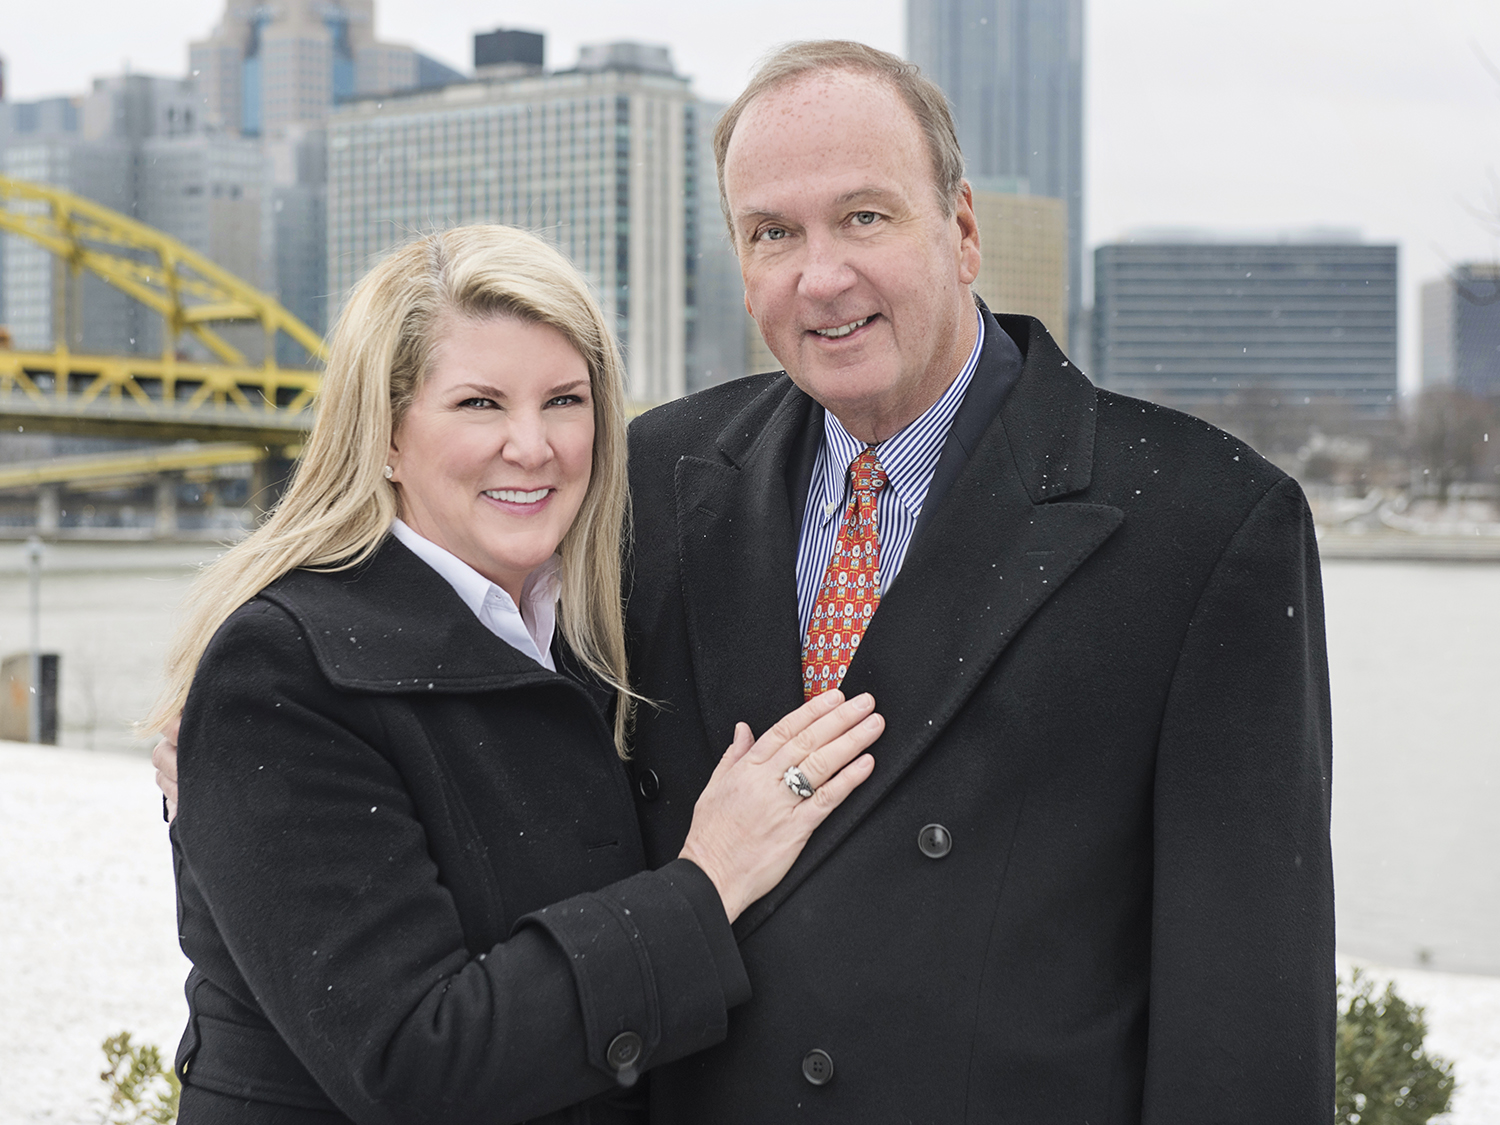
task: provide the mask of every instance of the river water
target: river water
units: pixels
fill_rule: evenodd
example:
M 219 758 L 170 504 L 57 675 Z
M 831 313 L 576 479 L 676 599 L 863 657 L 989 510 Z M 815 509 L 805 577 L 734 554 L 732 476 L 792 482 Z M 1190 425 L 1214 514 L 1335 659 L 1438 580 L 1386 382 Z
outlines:
M 1387 964 L 1500 975 L 1500 609 L 1500 563 L 1326 561 L 1324 567 L 1330 669 L 1334 707 L 1334 845 L 1339 941 L 1341 951 Z
M 1335 725 L 1334 839 L 1341 952 L 1383 964 L 1500 976 L 1500 563 L 1329 561 L 1324 570 Z M 215 554 L 209 544 L 49 544 L 41 589 L 43 648 L 61 653 L 62 742 L 73 747 L 145 753 L 127 725 L 147 709 L 154 694 L 173 613 L 197 566 Z M 23 545 L 0 543 L 0 656 L 27 646 L 28 598 Z

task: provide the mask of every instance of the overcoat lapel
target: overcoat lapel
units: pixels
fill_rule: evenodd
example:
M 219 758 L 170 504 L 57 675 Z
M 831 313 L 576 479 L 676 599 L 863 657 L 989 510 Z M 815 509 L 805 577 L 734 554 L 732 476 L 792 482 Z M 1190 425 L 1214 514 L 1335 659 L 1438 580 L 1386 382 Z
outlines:
M 1120 524 L 1124 514 L 1115 507 L 1052 499 L 1086 488 L 1091 471 L 1095 390 L 1042 334 L 1019 342 L 1028 352 L 1023 377 L 906 558 L 899 578 L 874 615 L 842 685 L 847 695 L 870 690 L 888 726 L 874 749 L 876 770 L 816 832 L 790 872 L 774 890 L 746 910 L 734 927 L 741 940 L 755 929 L 882 799 L 946 728 L 1021 628 Z
M 786 484 L 787 461 L 796 448 L 812 409 L 812 401 L 782 378 L 721 431 L 719 447 L 723 460 L 682 457 L 676 469 L 677 518 L 685 610 L 700 706 L 710 740 L 728 745 L 736 721 L 748 721 L 757 734 L 802 702 L 795 574 L 796 542 Z

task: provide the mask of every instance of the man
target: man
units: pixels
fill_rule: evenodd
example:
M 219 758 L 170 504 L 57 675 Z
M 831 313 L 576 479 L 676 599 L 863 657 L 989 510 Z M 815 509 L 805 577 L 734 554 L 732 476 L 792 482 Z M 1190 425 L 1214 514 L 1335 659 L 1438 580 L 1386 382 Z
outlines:
M 718 387 L 643 415 L 630 432 L 637 546 L 629 601 L 632 663 L 643 696 L 633 769 L 651 862 L 677 856 L 696 798 L 739 719 L 760 731 L 814 690 L 872 691 L 887 720 L 873 775 L 819 830 L 788 877 L 735 923 L 755 997 L 734 1013 L 725 1044 L 652 1073 L 653 1123 L 818 1122 L 1310 1122 L 1331 1120 L 1334 983 L 1329 807 L 1330 729 L 1319 571 L 1312 525 L 1298 486 L 1240 442 L 1190 417 L 1094 389 L 1033 319 L 991 315 L 969 295 L 979 264 L 979 233 L 943 95 L 897 58 L 853 43 L 796 44 L 770 59 L 723 118 L 716 137 L 721 195 L 744 276 L 747 306 L 786 372 Z

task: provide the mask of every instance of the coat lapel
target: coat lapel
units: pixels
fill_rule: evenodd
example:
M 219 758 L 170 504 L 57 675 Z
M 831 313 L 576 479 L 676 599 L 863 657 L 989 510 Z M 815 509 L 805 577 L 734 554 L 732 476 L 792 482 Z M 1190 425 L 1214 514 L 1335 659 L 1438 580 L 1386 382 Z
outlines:
M 872 691 L 888 726 L 874 749 L 876 769 L 815 834 L 787 877 L 736 921 L 736 933 L 743 941 L 852 830 L 940 736 L 1026 622 L 1118 527 L 1124 516 L 1118 508 L 1058 498 L 1086 489 L 1091 471 L 1095 388 L 1065 361 L 1037 322 L 1004 317 L 1004 324 L 1027 354 L 1022 376 L 971 458 L 911 548 L 900 575 L 873 618 L 843 684 L 847 694 Z
M 386 695 L 470 693 L 552 686 L 576 692 L 592 703 L 607 731 L 614 694 L 576 660 L 559 630 L 552 648 L 558 671 L 550 671 L 496 636 L 478 620 L 445 579 L 392 535 L 387 537 L 365 562 L 343 571 L 295 570 L 265 589 L 258 596 L 281 607 L 299 624 L 324 676 L 338 690 Z
M 685 610 L 700 706 L 711 740 L 728 745 L 735 721 L 748 721 L 757 734 L 802 702 L 795 576 L 796 542 L 786 484 L 787 466 L 808 423 L 812 401 L 781 379 L 722 430 L 718 447 L 724 460 L 682 457 L 676 469 L 677 518 Z

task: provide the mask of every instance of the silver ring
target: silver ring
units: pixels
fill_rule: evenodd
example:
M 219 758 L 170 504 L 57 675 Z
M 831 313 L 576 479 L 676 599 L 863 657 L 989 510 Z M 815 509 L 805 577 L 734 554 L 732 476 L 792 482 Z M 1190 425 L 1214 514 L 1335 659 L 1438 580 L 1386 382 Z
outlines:
M 806 776 L 799 767 L 791 766 L 785 772 L 782 779 L 788 788 L 800 798 L 805 799 L 813 796 L 814 790 Z

